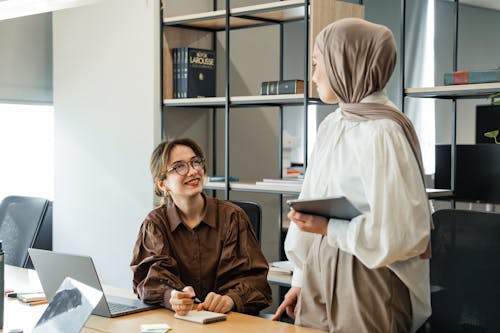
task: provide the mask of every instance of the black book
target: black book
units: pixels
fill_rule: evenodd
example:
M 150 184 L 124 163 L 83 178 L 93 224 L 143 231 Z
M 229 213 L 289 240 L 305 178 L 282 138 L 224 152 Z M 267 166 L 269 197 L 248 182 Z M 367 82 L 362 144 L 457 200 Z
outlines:
M 216 59 L 215 55 L 215 51 L 211 50 L 184 47 L 178 49 L 177 53 L 179 80 L 174 83 L 175 86 L 179 92 L 179 98 L 214 97 L 216 84 L 215 77 L 215 63 Z

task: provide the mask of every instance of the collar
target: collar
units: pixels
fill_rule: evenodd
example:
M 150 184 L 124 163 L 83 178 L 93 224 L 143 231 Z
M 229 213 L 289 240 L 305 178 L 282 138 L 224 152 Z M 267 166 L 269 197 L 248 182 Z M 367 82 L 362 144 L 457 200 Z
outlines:
M 201 194 L 205 202 L 204 209 L 202 213 L 202 219 L 201 223 L 204 223 L 213 228 L 216 228 L 216 221 L 217 215 L 216 202 L 214 198 L 208 197 L 203 193 Z M 167 216 L 171 231 L 173 232 L 183 221 L 180 215 L 179 210 L 171 198 L 169 198 L 166 204 L 166 210 Z

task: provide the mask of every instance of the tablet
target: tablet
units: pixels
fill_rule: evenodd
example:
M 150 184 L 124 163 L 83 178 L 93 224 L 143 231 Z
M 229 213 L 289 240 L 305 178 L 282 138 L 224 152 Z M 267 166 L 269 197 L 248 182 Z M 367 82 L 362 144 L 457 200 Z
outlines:
M 296 211 L 309 214 L 322 216 L 328 218 L 333 218 L 346 220 L 350 220 L 362 213 L 344 196 L 337 196 L 335 197 L 327 197 L 319 199 L 303 199 L 287 200 L 287 204 Z

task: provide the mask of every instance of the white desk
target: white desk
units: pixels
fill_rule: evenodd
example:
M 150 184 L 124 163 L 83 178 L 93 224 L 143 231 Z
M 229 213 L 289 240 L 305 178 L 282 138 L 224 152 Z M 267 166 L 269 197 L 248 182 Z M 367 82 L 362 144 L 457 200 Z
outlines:
M 226 321 L 205 325 L 196 324 L 173 318 L 173 312 L 165 309 L 156 309 L 130 315 L 114 318 L 108 318 L 92 315 L 84 326 L 83 333 L 136 333 L 140 332 L 140 325 L 147 323 L 168 323 L 172 328 L 172 333 L 236 333 L 320 333 L 321 331 L 315 330 L 280 322 L 271 321 L 267 319 L 231 312 Z M 14 299 L 10 300 L 5 298 L 4 333 L 14 328 L 21 328 L 25 333 L 29 333 L 34 326 L 45 309 L 47 305 L 29 306 L 25 305 Z M 36 271 L 9 266 L 6 266 L 5 275 L 5 290 L 12 289 L 18 291 L 30 290 L 35 291 L 41 290 Z M 131 290 L 109 287 L 105 287 L 106 292 L 122 296 L 134 296 Z

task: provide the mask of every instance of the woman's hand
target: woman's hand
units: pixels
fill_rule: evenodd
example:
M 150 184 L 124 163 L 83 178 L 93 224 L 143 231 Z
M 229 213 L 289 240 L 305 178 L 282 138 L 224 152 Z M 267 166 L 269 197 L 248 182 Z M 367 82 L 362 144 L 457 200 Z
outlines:
M 171 295 L 170 302 L 174 311 L 179 315 L 183 316 L 187 314 L 193 307 L 195 294 L 194 289 L 190 286 L 186 286 L 182 291 L 172 290 Z
M 296 309 L 297 302 L 302 288 L 296 287 L 291 287 L 284 297 L 283 301 L 276 311 L 274 317 L 273 315 L 272 320 L 278 320 L 282 314 L 285 310 L 288 316 L 293 319 L 295 319 L 297 307 Z
M 327 233 L 328 219 L 324 217 L 320 216 L 307 214 L 298 212 L 292 209 L 287 215 L 290 220 L 295 223 L 300 230 L 305 232 L 314 233 L 322 235 L 326 235 Z
M 214 312 L 222 313 L 226 313 L 232 310 L 234 306 L 234 302 L 231 297 L 226 295 L 222 295 L 212 292 L 210 292 L 206 297 L 203 303 L 198 304 L 197 309 L 200 310 L 206 310 Z

